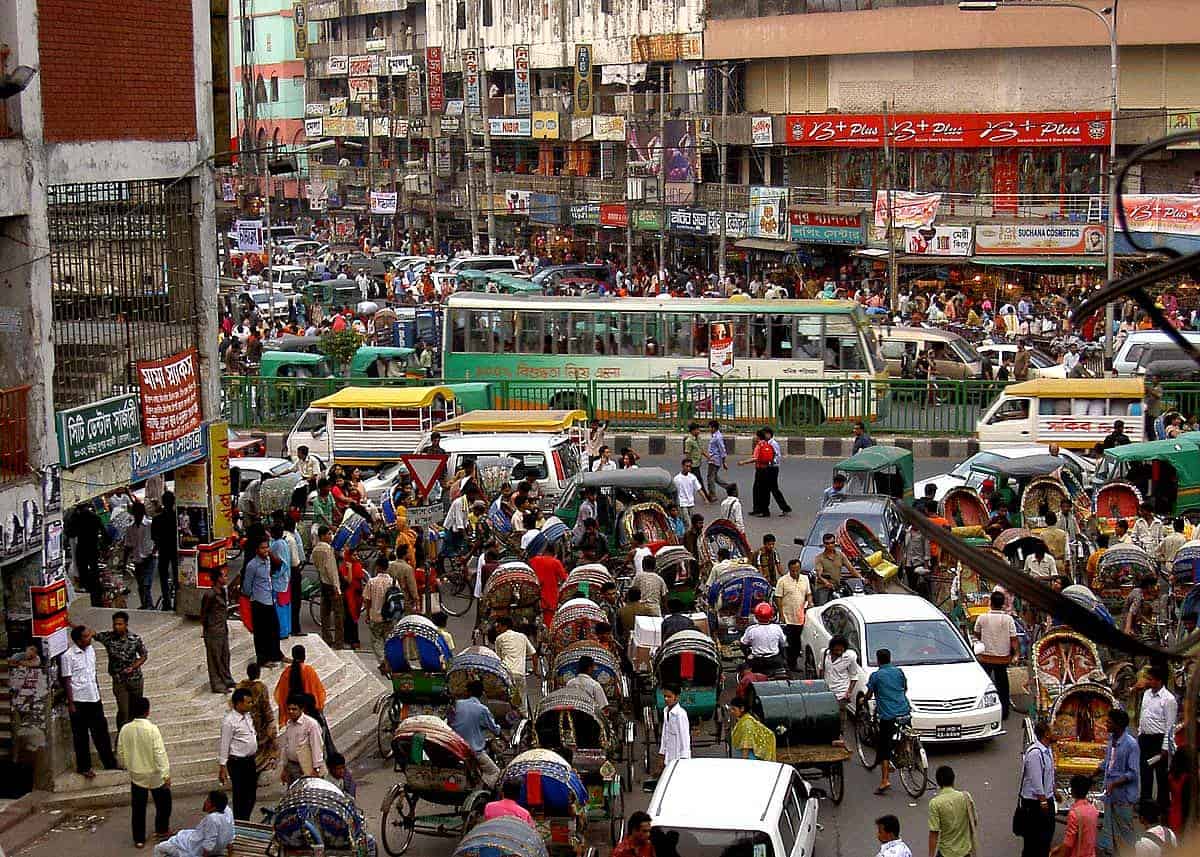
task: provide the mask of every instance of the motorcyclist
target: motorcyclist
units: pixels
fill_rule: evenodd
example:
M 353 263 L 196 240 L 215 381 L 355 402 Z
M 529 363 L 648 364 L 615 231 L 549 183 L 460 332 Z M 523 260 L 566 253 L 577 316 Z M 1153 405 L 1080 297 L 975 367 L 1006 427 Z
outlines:
M 786 636 L 780 625 L 773 621 L 775 617 L 775 610 L 769 603 L 763 602 L 754 607 L 755 624 L 747 628 L 740 640 L 741 647 L 747 652 L 749 664 L 754 671 L 770 675 L 787 674 L 786 659 L 787 642 Z

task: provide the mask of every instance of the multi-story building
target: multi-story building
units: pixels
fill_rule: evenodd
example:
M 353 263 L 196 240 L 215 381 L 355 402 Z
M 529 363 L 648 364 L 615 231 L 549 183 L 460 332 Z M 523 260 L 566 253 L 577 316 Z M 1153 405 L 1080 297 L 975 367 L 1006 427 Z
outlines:
M 9 652 L 38 644 L 45 667 L 23 668 L 20 697 L 4 713 L 0 729 L 15 740 L 0 743 L 0 770 L 44 787 L 51 776 L 50 757 L 64 768 L 62 716 L 51 716 L 48 690 L 55 677 L 48 660 L 65 649 L 68 546 L 73 508 L 173 466 L 202 458 L 207 421 L 217 416 L 216 283 L 211 156 L 214 150 L 214 100 L 224 89 L 220 74 L 215 89 L 210 36 L 220 5 L 206 0 L 167 4 L 138 0 L 0 0 L 0 56 L 6 76 L 22 65 L 36 71 L 22 92 L 4 92 L 0 125 L 0 605 L 0 654 L 7 670 Z

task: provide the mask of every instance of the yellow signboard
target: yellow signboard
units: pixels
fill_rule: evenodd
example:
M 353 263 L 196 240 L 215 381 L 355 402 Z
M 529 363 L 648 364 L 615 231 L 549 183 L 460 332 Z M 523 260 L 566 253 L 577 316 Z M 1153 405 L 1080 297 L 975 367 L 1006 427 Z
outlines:
M 228 425 L 224 422 L 213 422 L 208 425 L 209 456 L 208 461 L 211 510 L 211 536 L 213 540 L 228 538 L 233 535 L 232 490 L 228 441 Z
M 555 111 L 532 111 L 532 120 L 531 137 L 535 139 L 556 140 L 560 138 L 559 127 L 559 114 Z

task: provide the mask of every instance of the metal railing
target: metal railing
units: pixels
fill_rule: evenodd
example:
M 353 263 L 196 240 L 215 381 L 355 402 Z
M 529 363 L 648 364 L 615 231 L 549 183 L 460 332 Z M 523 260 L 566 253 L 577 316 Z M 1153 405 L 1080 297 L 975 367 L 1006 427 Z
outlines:
M 23 480 L 31 476 L 29 461 L 30 444 L 27 400 L 30 385 L 0 390 L 0 485 Z
M 1106 222 L 1107 204 L 1103 194 L 975 194 L 942 192 L 939 214 L 972 217 L 1064 218 L 1073 221 Z M 873 208 L 877 191 L 885 189 L 821 187 L 790 187 L 789 202 L 792 206 L 814 204 Z M 917 189 L 922 193 L 936 192 Z

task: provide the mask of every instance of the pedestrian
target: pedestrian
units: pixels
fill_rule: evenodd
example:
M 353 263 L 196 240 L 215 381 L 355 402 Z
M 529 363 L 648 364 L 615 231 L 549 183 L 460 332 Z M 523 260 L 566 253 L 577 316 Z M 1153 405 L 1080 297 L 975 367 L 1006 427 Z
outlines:
M 774 731 L 757 719 L 749 710 L 748 702 L 745 697 L 736 696 L 727 704 L 732 725 L 730 735 L 730 749 L 734 758 L 739 758 L 772 762 L 776 761 L 776 739 Z
M 245 562 L 242 573 L 241 590 L 250 599 L 252 629 L 256 660 L 260 667 L 267 667 L 278 664 L 283 660 L 279 639 L 279 626 L 272 583 L 270 552 L 269 542 L 263 536 L 254 547 L 250 559 Z
M 900 820 L 894 815 L 888 814 L 880 817 L 875 820 L 877 839 L 880 843 L 880 849 L 875 857 L 912 857 L 912 853 L 909 847 L 900 837 Z
M 822 551 L 814 559 L 814 603 L 819 606 L 828 603 L 841 585 L 843 571 L 850 576 L 861 578 L 861 574 L 849 562 L 835 543 L 835 536 L 831 533 L 825 533 L 822 538 Z
M 537 651 L 527 636 L 523 633 L 514 629 L 511 618 L 507 616 L 499 616 L 496 621 L 496 636 L 493 642 L 494 649 L 513 679 L 516 695 L 515 704 L 522 705 L 526 692 L 527 659 L 531 659 L 535 672 L 538 668 L 538 658 Z
M 153 581 L 155 547 L 151 532 L 151 521 L 147 518 L 144 503 L 135 502 L 128 507 L 134 522 L 127 527 L 123 538 L 126 560 L 134 565 L 134 575 L 137 582 L 141 609 L 153 609 L 152 587 Z
M 788 645 L 788 666 L 795 672 L 802 648 L 802 635 L 807 611 L 812 605 L 812 595 L 808 577 L 802 573 L 799 559 L 793 559 L 788 562 L 787 574 L 781 576 L 775 586 L 774 595 L 779 615 Z
M 1134 845 L 1133 817 L 1135 805 L 1139 798 L 1140 786 L 1138 741 L 1128 732 L 1129 716 L 1124 710 L 1113 707 L 1106 716 L 1106 725 L 1109 737 L 1103 761 L 1098 769 L 1104 783 L 1104 811 L 1097 844 L 1100 849 L 1112 854 Z
M 247 678 L 238 683 L 237 689 L 246 690 L 250 695 L 251 702 L 250 711 L 258 743 L 258 749 L 256 755 L 256 769 L 259 774 L 274 767 L 278 760 L 278 732 L 275 712 L 270 700 L 270 694 L 266 686 L 260 679 L 261 670 L 256 661 L 250 661 L 246 668 Z
M 754 479 L 752 489 L 752 508 L 749 515 L 760 517 L 769 517 L 769 502 L 770 498 L 769 483 L 767 472 L 774 457 L 773 451 L 766 439 L 765 432 L 761 428 L 755 433 L 756 441 L 752 451 L 751 457 L 738 462 L 739 466 L 754 465 Z
M 607 423 L 593 418 L 589 425 L 589 429 L 585 445 L 585 451 L 587 455 L 587 470 L 592 471 L 594 462 L 600 457 L 600 450 L 604 446 Z
M 664 709 L 659 751 L 658 755 L 662 757 L 663 769 L 672 762 L 681 759 L 691 758 L 691 746 L 690 741 L 691 733 L 689 719 L 685 709 L 680 703 L 681 687 L 673 684 L 666 684 L 663 688 Z M 647 782 L 643 788 L 648 789 L 651 782 Z
M 291 635 L 292 597 L 291 588 L 292 575 L 291 566 L 291 547 L 284 537 L 282 520 L 277 520 L 270 526 L 270 554 L 272 581 L 272 589 L 279 630 L 280 640 L 285 639 Z
M 705 457 L 707 474 L 707 486 L 708 492 L 712 497 L 716 496 L 717 486 L 724 488 L 728 496 L 737 496 L 729 494 L 729 489 L 733 484 L 722 479 L 722 471 L 728 471 L 728 453 L 725 440 L 720 430 L 718 421 L 712 420 L 708 425 L 710 432 L 710 437 Z M 740 528 L 744 531 L 744 525 Z
M 256 763 L 258 748 L 257 734 L 252 714 L 253 698 L 249 689 L 239 688 L 234 691 L 231 700 L 232 708 L 224 717 L 221 724 L 218 757 L 218 777 L 222 787 L 228 782 L 231 787 L 234 818 L 240 821 L 248 821 L 257 802 L 258 773 Z
M 146 811 L 148 798 L 152 797 L 155 807 L 155 837 L 164 841 L 169 835 L 172 798 L 170 787 L 170 767 L 164 743 L 159 728 L 149 720 L 150 701 L 142 695 L 132 701 L 131 712 L 133 719 L 120 729 L 117 745 L 117 759 L 130 777 L 132 835 L 136 849 L 144 848 L 146 840 Z
M 296 451 L 296 467 L 299 474 L 305 481 L 311 483 L 320 478 L 322 471 L 322 466 L 320 461 L 310 454 L 309 447 L 305 445 L 299 445 Z
M 1178 747 L 1172 755 L 1168 777 L 1169 799 L 1166 822 L 1175 833 L 1182 835 L 1189 826 L 1195 778 L 1191 751 L 1186 747 Z
M 366 577 L 365 572 L 353 549 L 348 546 L 342 551 L 342 561 L 339 565 L 339 584 L 343 593 L 344 615 L 343 638 L 347 648 L 356 651 L 361 648 L 359 633 L 359 622 L 362 612 L 363 591 Z
M 385 609 L 389 609 L 388 600 L 389 593 L 393 591 L 400 592 L 388 570 L 389 564 L 386 555 L 379 555 L 375 561 L 374 575 L 368 580 L 363 592 L 363 609 L 366 613 L 368 626 L 371 636 L 371 647 L 377 661 L 382 665 L 385 655 L 385 646 L 388 635 L 395 619 L 385 616 Z
M 312 562 L 317 569 L 321 587 L 321 636 L 334 650 L 343 648 L 344 609 L 338 564 L 332 545 L 332 533 L 329 527 L 321 526 L 318 530 L 318 540 L 312 551 Z
M 846 483 L 846 477 L 840 473 L 836 473 L 832 478 L 831 485 L 822 491 L 822 498 L 819 508 L 825 508 L 835 498 L 843 496 Z
M 213 693 L 229 693 L 235 685 L 230 669 L 230 651 L 228 617 L 229 602 L 227 593 L 228 577 L 227 568 L 221 567 L 213 578 L 211 587 L 201 599 L 200 616 L 210 688 Z
M 304 712 L 305 698 L 298 694 L 289 698 L 286 703 L 287 724 L 281 735 L 283 764 L 280 771 L 280 780 L 286 788 L 299 778 L 306 776 L 321 776 L 325 761 L 323 732 L 319 722 Z
M 227 854 L 235 838 L 234 817 L 225 794 L 219 790 L 209 791 L 203 806 L 204 816 L 196 827 L 182 830 L 166 841 L 157 844 L 154 850 L 154 857 L 209 857 Z
M 697 493 L 702 494 L 709 503 L 713 500 L 692 470 L 694 462 L 692 458 L 684 458 L 681 462 L 681 471 L 673 477 L 672 481 L 675 492 L 680 514 L 683 520 L 690 521 L 695 507 Z
M 493 788 L 501 775 L 500 769 L 488 753 L 486 732 L 499 738 L 501 731 L 490 710 L 482 700 L 484 690 L 482 680 L 474 679 L 468 683 L 466 698 L 455 701 L 449 720 L 452 728 L 471 748 L 477 761 L 483 781 L 488 788 Z
M 330 778 L 341 791 L 352 799 L 356 798 L 357 792 L 357 784 L 343 755 L 336 751 L 327 754 L 327 762 Z
M 752 553 L 751 564 L 774 586 L 784 574 L 782 562 L 776 547 L 777 541 L 775 534 L 768 533 L 763 536 L 761 548 Z
M 611 857 L 655 857 L 656 852 L 652 840 L 652 820 L 649 814 L 640 810 L 631 813 L 626 823 L 625 835 L 612 850 Z
M 1008 670 L 1010 665 L 1015 662 L 1019 652 L 1019 640 L 1014 618 L 1005 610 L 1006 600 L 1004 592 L 992 591 L 990 598 L 990 609 L 976 618 L 973 634 L 982 644 L 984 650 L 977 655 L 977 659 L 985 671 L 991 678 L 1000 700 L 1002 719 L 1007 719 L 1011 706 Z
M 782 454 L 781 446 L 774 437 L 773 429 L 766 426 L 763 430 L 766 441 L 772 453 L 772 457 L 766 469 L 768 502 L 764 504 L 764 511 L 769 512 L 769 498 L 773 498 L 780 509 L 780 516 L 788 516 L 791 512 L 791 508 L 781 491 L 779 483 Z
M 511 778 L 504 781 L 501 786 L 501 798 L 488 802 L 484 807 L 484 819 L 489 820 L 501 817 L 509 816 L 519 819 L 534 829 L 535 824 L 528 810 L 519 803 L 522 784 L 517 778 Z M 646 857 L 654 857 L 652 853 Z
M 856 455 L 863 450 L 875 445 L 875 441 L 868 434 L 864 423 L 860 421 L 855 423 L 853 429 L 853 433 L 854 439 L 852 447 L 852 455 Z
M 725 487 L 726 495 L 719 508 L 719 517 L 727 520 L 734 525 L 739 532 L 745 534 L 746 528 L 743 512 L 743 507 L 739 495 L 739 490 L 736 483 L 728 482 L 719 483 Z
M 397 551 L 387 566 L 387 570 L 395 585 L 402 591 L 405 614 L 422 614 L 424 609 L 414 567 L 415 555 L 415 541 L 409 550 L 401 551 L 398 541 Z M 414 559 L 409 559 L 410 553 Z
M 1165 825 L 1161 823 L 1161 809 L 1153 800 L 1141 800 L 1138 805 L 1137 815 L 1144 830 L 1135 845 L 1135 857 L 1161 857 L 1176 850 L 1179 844 L 1175 834 Z
M 323 711 L 326 700 L 326 691 L 317 671 L 306 663 L 306 651 L 304 646 L 297 644 L 292 647 L 292 658 L 290 666 L 282 671 L 277 682 L 274 694 L 279 711 L 279 723 L 282 728 L 287 722 L 286 704 L 288 699 L 301 694 L 308 694 L 313 698 L 316 710 Z
M 1178 704 L 1174 695 L 1165 685 L 1167 675 L 1165 667 L 1159 664 L 1151 664 L 1147 670 L 1146 687 L 1142 695 L 1138 725 L 1140 796 L 1141 801 L 1157 800 L 1160 809 L 1165 811 L 1169 804 L 1168 775 L 1170 756 L 1178 713 Z
M 907 696 L 907 680 L 904 672 L 891 664 L 891 651 L 885 647 L 876 652 L 877 669 L 868 680 L 863 706 L 874 696 L 876 703 L 875 710 L 878 720 L 878 736 L 877 757 L 881 770 L 881 782 L 875 791 L 875 795 L 882 795 L 891 787 L 890 778 L 892 753 L 898 720 L 910 716 L 911 709 Z M 947 855 L 947 857 L 958 857 L 958 855 Z
M 174 582 L 178 572 L 178 535 L 179 527 L 175 506 L 175 497 L 172 491 L 164 491 L 161 500 L 163 509 L 152 519 L 151 532 L 158 556 L 158 570 L 161 589 L 160 609 L 168 613 L 173 610 L 174 590 Z
M 841 734 L 845 733 L 846 724 L 849 718 L 848 707 L 851 693 L 859 681 L 860 671 L 856 653 L 850 648 L 846 637 L 840 634 L 836 634 L 831 638 L 817 675 L 826 681 L 828 687 L 838 701 L 842 726 Z
M 1052 857 L 1096 857 L 1096 846 L 1099 823 L 1099 813 L 1089 798 L 1093 782 L 1091 778 L 1085 775 L 1077 774 L 1070 779 L 1070 789 L 1073 802 L 1067 814 L 1066 825 L 1062 842 L 1051 851 Z
M 144 694 L 144 679 L 142 668 L 148 657 L 148 652 L 142 638 L 128 630 L 129 613 L 117 610 L 112 616 L 112 630 L 95 633 L 93 639 L 105 647 L 108 660 L 108 670 L 117 707 L 116 726 L 118 732 L 131 718 L 130 712 L 132 701 Z
M 683 458 L 690 458 L 693 462 L 694 467 L 699 468 L 702 462 L 707 461 L 707 452 L 704 445 L 700 441 L 700 426 L 698 422 L 693 421 L 688 424 L 686 433 L 683 438 Z M 701 474 L 697 473 L 698 479 Z
M 89 734 L 105 769 L 116 769 L 118 765 L 112 746 L 100 696 L 96 673 L 95 649 L 92 645 L 93 631 L 82 624 L 73 627 L 70 633 L 71 641 L 66 652 L 60 658 L 60 677 L 66 696 L 76 761 L 76 771 L 88 779 L 94 778 L 89 743 Z
M 544 623 L 547 628 L 551 626 L 554 614 L 558 604 L 558 590 L 568 576 L 562 563 L 555 555 L 554 545 L 547 543 L 540 554 L 529 559 L 529 565 L 538 579 L 540 588 L 540 602 Z
M 1054 796 L 1055 778 L 1055 763 L 1051 748 L 1054 738 L 1047 721 L 1041 720 L 1034 725 L 1034 742 L 1024 751 L 1019 792 L 1018 823 L 1014 820 L 1014 832 L 1018 832 L 1024 841 L 1021 857 L 1048 857 L 1055 829 L 1056 808 Z
M 105 528 L 90 502 L 79 505 L 70 518 L 68 536 L 74 538 L 74 558 L 81 587 L 91 594 L 92 605 L 96 607 L 104 607 L 104 588 L 100 580 L 99 563 L 100 544 L 107 539 Z
M 939 790 L 929 803 L 928 815 L 929 821 L 929 857 L 962 857 L 981 853 L 975 844 L 977 824 L 976 810 L 971 794 L 954 788 L 955 773 L 949 765 L 942 765 L 935 771 L 935 781 Z
M 651 606 L 643 601 L 642 593 L 639 587 L 631 583 L 625 593 L 624 604 L 619 608 L 617 616 L 617 633 L 623 644 L 627 643 L 635 628 L 637 616 L 655 616 L 661 612 L 657 605 Z

